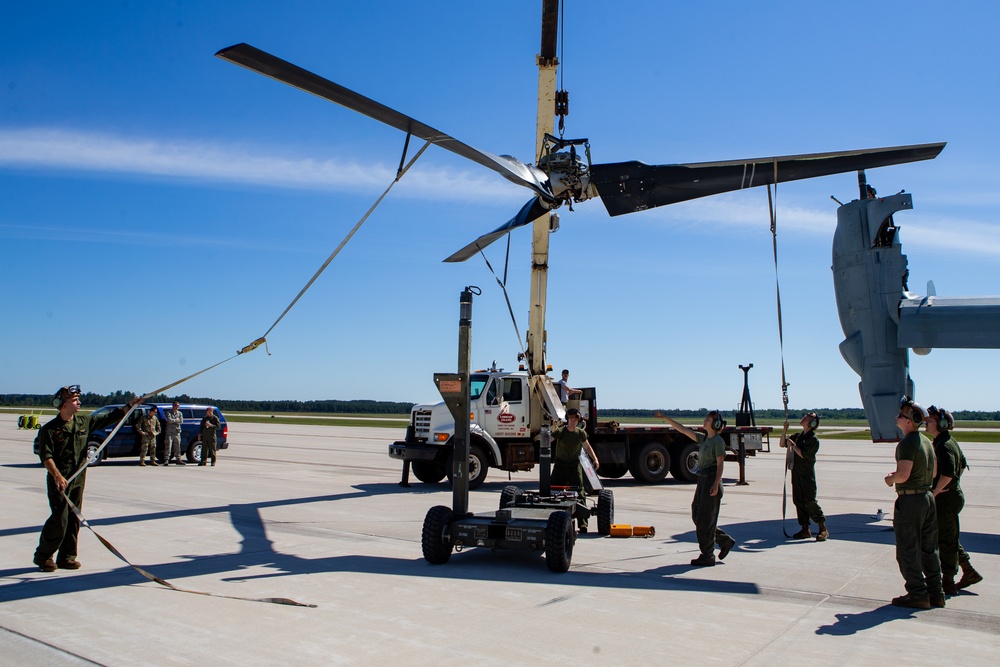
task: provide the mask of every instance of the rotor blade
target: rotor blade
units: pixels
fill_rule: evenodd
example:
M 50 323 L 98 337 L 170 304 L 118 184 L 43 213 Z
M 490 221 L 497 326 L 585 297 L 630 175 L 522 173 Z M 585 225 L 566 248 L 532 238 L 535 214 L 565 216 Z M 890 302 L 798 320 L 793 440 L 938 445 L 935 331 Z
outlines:
M 527 202 L 513 218 L 503 225 L 492 232 L 481 236 L 471 243 L 444 260 L 444 262 L 464 262 L 492 243 L 514 229 L 531 223 L 549 210 L 538 196 Z
M 936 158 L 945 146 L 945 142 L 929 144 L 729 161 L 666 165 L 648 165 L 637 161 L 591 165 L 591 180 L 611 216 L 615 216 L 711 195 L 774 183 L 777 161 L 777 183 Z
M 343 106 L 407 133 L 434 144 L 497 172 L 512 182 L 529 188 L 548 201 L 553 200 L 547 176 L 539 170 L 524 164 L 511 156 L 496 156 L 469 146 L 440 131 L 377 102 L 245 43 L 219 50 L 218 57 Z

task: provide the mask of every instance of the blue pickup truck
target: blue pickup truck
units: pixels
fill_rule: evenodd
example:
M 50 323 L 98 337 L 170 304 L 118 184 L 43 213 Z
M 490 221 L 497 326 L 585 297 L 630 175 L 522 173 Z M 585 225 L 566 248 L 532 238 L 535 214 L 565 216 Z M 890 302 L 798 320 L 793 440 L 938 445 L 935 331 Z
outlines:
M 157 439 L 157 458 L 163 461 L 165 427 L 164 414 L 172 409 L 172 403 L 160 403 L 156 404 L 141 404 L 133 411 L 108 445 L 101 451 L 100 459 L 90 464 L 95 465 L 108 458 L 139 457 L 139 435 L 135 427 L 137 421 L 151 410 L 156 410 L 161 424 L 161 432 Z M 228 427 L 225 417 L 217 407 L 205 405 L 181 404 L 179 409 L 183 416 L 180 449 L 189 462 L 196 463 L 201 462 L 201 442 L 199 434 L 201 420 L 205 415 L 208 407 L 212 407 L 220 420 L 222 426 L 217 432 L 217 450 L 228 449 Z M 88 440 L 88 456 L 92 457 L 113 430 L 114 424 L 106 428 L 93 431 Z M 105 406 L 93 411 L 95 415 L 104 414 L 122 406 L 118 404 Z M 38 455 L 38 445 L 36 437 L 33 451 Z

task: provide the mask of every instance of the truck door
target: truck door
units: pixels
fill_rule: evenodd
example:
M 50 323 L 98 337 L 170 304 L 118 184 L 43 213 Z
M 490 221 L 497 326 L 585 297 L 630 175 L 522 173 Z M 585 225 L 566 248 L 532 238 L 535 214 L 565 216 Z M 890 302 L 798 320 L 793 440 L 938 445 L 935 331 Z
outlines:
M 499 404 L 499 410 L 495 417 L 495 437 L 510 438 L 526 437 L 528 433 L 527 411 L 528 407 L 525 378 L 518 376 L 498 378 L 498 384 L 502 383 L 502 399 Z

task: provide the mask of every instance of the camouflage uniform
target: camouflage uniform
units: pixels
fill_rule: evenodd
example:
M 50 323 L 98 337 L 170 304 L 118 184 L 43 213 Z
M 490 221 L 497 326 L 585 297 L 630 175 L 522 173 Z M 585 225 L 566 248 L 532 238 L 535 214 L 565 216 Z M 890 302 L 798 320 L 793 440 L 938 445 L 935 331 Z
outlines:
M 201 457 L 200 465 L 206 465 L 207 461 L 210 457 L 213 467 L 216 462 L 216 454 L 217 430 L 222 426 L 218 415 L 213 412 L 212 416 L 207 415 L 201 420 L 200 431 L 200 436 L 202 444 Z
M 38 434 L 39 457 L 44 465 L 45 459 L 52 459 L 60 474 L 67 480 L 86 463 L 87 442 L 90 433 L 120 421 L 126 413 L 122 407 L 96 418 L 77 414 L 69 421 L 65 421 L 58 415 L 42 427 Z M 79 527 L 79 520 L 56 487 L 54 478 L 47 474 L 47 493 L 51 514 L 44 524 L 34 558 L 35 564 L 41 564 L 58 552 L 57 562 L 64 563 L 76 561 Z M 65 494 L 78 508 L 82 507 L 86 474 L 85 470 L 68 484 Z
M 175 411 L 171 410 L 165 412 L 164 458 L 167 463 L 171 460 L 175 460 L 178 464 L 182 464 L 180 458 L 181 448 L 181 431 L 183 420 L 183 415 L 180 410 Z
M 141 417 L 137 424 L 137 429 L 140 434 L 139 458 L 141 466 L 145 466 L 145 458 L 148 450 L 150 463 L 153 467 L 157 465 L 156 456 L 156 437 L 160 432 L 160 426 L 156 409 L 154 408 Z

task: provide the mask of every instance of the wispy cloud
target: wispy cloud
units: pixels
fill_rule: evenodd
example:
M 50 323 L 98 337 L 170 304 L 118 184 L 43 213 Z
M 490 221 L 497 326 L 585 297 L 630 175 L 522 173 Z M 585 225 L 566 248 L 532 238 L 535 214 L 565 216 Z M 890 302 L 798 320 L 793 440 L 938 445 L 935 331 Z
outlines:
M 380 192 L 393 180 L 396 166 L 334 158 L 328 159 L 285 155 L 244 147 L 192 141 L 168 141 L 146 138 L 133 138 L 71 130 L 37 129 L 0 130 L 0 167 L 30 170 L 46 170 L 179 179 L 272 187 L 347 192 Z M 517 188 L 491 172 L 476 173 L 425 165 L 418 162 L 396 188 L 402 196 L 432 200 L 466 199 L 470 191 L 479 198 L 517 201 L 520 194 Z

